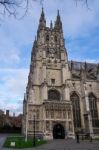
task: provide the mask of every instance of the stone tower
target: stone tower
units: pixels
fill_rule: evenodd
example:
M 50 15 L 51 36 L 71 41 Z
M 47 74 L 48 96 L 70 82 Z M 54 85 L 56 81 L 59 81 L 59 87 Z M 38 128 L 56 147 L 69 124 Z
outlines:
M 35 37 L 35 39 L 32 50 L 31 57 L 30 72 L 29 72 L 27 88 L 26 89 L 26 93 L 24 97 L 23 114 L 24 114 L 23 123 L 23 132 L 24 134 L 33 135 L 33 118 L 35 115 L 35 127 L 36 135 L 40 135 L 45 137 L 54 138 L 64 138 L 67 136 L 73 135 L 74 133 L 73 120 L 72 111 L 72 107 L 70 99 L 69 87 L 70 77 L 70 72 L 68 64 L 68 59 L 67 52 L 65 46 L 63 33 L 62 24 L 60 16 L 59 11 L 58 11 L 54 27 L 51 20 L 50 25 L 50 27 L 46 27 L 46 21 L 45 17 L 44 10 L 42 9 L 37 32 L 37 37 Z

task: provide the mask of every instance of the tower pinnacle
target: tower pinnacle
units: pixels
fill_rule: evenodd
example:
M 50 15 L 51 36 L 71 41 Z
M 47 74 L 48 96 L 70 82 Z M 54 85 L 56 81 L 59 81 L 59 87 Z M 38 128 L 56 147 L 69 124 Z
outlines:
M 57 21 L 61 22 L 59 21 L 61 21 L 60 18 L 59 9 L 57 12 Z
M 42 9 L 40 20 L 41 21 L 45 20 L 45 16 L 43 6 Z
M 62 33 L 62 24 L 59 12 L 59 9 L 57 12 L 57 15 L 55 23 L 55 29 L 61 31 Z
M 53 24 L 51 19 L 50 25 L 50 29 L 53 29 Z
M 46 21 L 44 11 L 43 7 L 42 6 L 42 10 L 39 22 L 39 29 L 44 29 L 46 26 Z

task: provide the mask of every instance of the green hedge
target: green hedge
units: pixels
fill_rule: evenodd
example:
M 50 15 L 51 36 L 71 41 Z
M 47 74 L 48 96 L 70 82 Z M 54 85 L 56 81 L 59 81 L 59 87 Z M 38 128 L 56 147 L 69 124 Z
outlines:
M 32 138 L 28 138 L 27 142 L 26 142 L 24 137 L 18 137 L 10 136 L 12 137 L 7 137 L 6 141 L 5 142 L 3 147 L 8 148 L 29 148 L 33 147 L 33 139 Z M 38 140 L 40 139 L 36 139 L 36 146 L 38 146 L 46 143 L 47 142 L 42 139 Z M 15 142 L 15 147 L 13 147 L 11 146 L 11 142 Z

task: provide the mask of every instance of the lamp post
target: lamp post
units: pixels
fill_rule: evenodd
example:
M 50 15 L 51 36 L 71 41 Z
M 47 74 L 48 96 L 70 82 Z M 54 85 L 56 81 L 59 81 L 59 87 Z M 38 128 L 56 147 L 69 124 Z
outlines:
M 37 145 L 36 144 L 35 133 L 35 114 L 33 117 L 33 133 L 34 131 L 33 138 L 33 146 Z

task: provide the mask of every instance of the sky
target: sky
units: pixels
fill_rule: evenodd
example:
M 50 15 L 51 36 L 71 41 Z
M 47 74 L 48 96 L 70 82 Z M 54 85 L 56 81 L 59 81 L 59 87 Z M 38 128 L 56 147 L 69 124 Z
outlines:
M 42 7 L 42 5 L 39 1 L 37 2 L 35 1 L 30 4 L 29 9 L 27 14 L 24 18 L 20 19 L 16 19 L 12 17 L 4 17 L 3 20 L 0 20 L 0 109 L 4 110 L 9 109 L 11 114 L 16 113 L 16 115 L 22 113 L 24 94 L 26 90 L 26 85 L 28 80 L 28 76 L 30 63 L 31 51 L 33 44 L 34 39 L 37 32 L 38 25 Z M 68 59 L 71 60 L 87 62 L 99 63 L 99 0 L 88 0 L 89 4 L 89 10 L 84 3 L 80 3 L 76 4 L 74 0 L 43 0 L 43 4 L 47 25 L 49 26 L 51 19 L 54 22 L 56 18 L 58 8 L 60 10 L 60 14 L 63 25 L 64 36 L 65 40 L 65 46 L 67 50 L 68 54 Z

